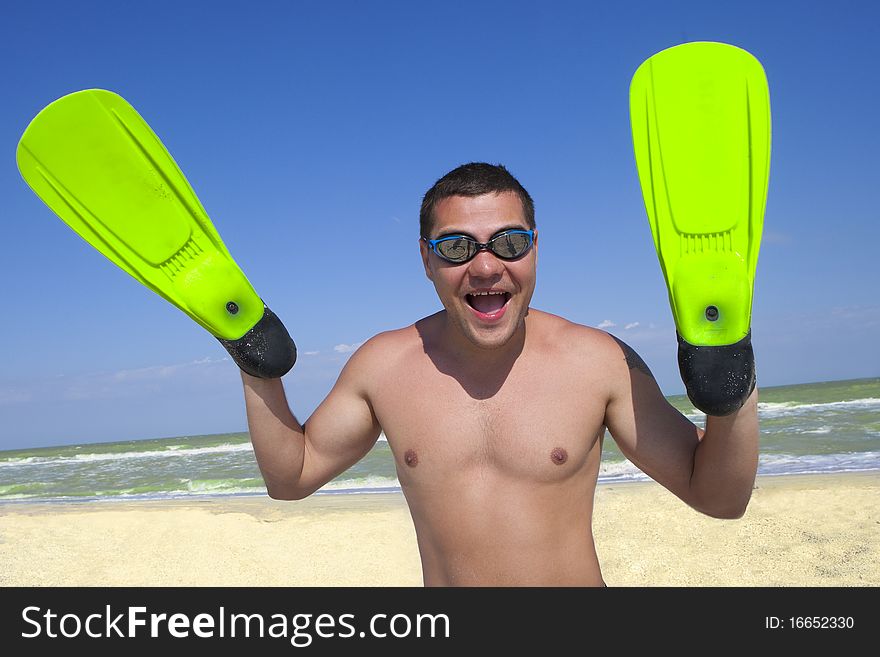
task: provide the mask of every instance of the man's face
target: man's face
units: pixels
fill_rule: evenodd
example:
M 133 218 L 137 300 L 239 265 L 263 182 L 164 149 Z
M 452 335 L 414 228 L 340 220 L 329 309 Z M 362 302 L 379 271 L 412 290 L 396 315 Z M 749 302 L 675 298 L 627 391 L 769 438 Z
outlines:
M 470 261 L 460 264 L 449 263 L 431 251 L 424 241 L 419 241 L 426 274 L 433 283 L 450 321 L 476 347 L 490 349 L 502 346 L 510 340 L 525 317 L 535 287 L 537 255 L 537 237 L 534 245 L 525 255 L 515 260 L 502 260 L 488 250 L 482 250 Z M 528 230 L 520 198 L 513 191 L 474 197 L 456 196 L 442 200 L 434 206 L 432 234 L 425 236 L 432 240 L 449 235 L 467 235 L 484 244 L 498 233 L 510 229 Z

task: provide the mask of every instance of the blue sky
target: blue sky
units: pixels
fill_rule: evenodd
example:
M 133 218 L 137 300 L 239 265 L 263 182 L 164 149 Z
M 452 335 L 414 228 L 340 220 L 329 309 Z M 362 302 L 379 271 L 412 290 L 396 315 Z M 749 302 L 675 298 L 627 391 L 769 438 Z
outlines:
M 405 326 L 441 307 L 418 262 L 418 216 L 420 197 L 439 176 L 461 163 L 480 160 L 506 164 L 535 198 L 541 255 L 533 306 L 587 325 L 606 327 L 639 350 L 667 394 L 680 394 L 674 328 L 638 185 L 629 130 L 628 85 L 641 60 L 666 47 L 693 40 L 721 40 L 747 49 L 762 61 L 770 82 L 774 132 L 771 180 L 752 317 L 760 386 L 880 375 L 877 173 L 880 41 L 875 37 L 880 11 L 870 2 L 327 2 L 84 2 L 17 3 L 7 8 L 0 29 L 0 74 L 5 94 L 0 109 L 0 221 L 4 240 L 0 448 L 239 431 L 247 428 L 237 369 L 214 339 L 180 312 L 126 276 L 80 240 L 38 200 L 18 175 L 13 153 L 22 131 L 40 108 L 66 93 L 97 86 L 125 96 L 154 128 L 186 174 L 239 264 L 297 341 L 301 359 L 284 381 L 293 410 L 304 421 L 330 389 L 351 349 L 379 331 Z

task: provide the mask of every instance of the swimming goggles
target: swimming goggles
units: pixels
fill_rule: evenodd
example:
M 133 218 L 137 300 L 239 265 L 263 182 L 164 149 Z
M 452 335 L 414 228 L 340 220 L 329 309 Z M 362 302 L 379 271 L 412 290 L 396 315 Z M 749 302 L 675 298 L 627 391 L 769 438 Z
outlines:
M 524 255 L 533 246 L 535 235 L 535 230 L 527 230 L 514 229 L 504 231 L 495 235 L 486 243 L 481 243 L 466 235 L 451 235 L 432 240 L 425 237 L 421 238 L 433 252 L 446 261 L 455 264 L 466 263 L 475 257 L 481 250 L 489 250 L 497 257 L 504 260 L 514 260 Z

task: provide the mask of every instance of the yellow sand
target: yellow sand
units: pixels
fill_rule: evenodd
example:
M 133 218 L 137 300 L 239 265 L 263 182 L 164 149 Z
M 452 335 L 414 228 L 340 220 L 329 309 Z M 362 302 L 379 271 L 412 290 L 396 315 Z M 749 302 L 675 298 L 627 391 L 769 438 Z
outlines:
M 300 502 L 279 502 L 264 498 L 218 498 L 200 501 L 118 502 L 67 504 L 0 504 L 0 585 L 37 586 L 198 586 L 202 585 L 287 586 L 421 586 L 421 571 L 413 527 L 402 494 L 368 495 L 316 496 Z M 610 586 L 670 585 L 675 586 L 880 586 L 880 473 L 862 474 L 760 478 L 745 517 L 737 521 L 717 520 L 698 514 L 655 483 L 601 485 L 597 492 L 594 532 L 604 578 Z

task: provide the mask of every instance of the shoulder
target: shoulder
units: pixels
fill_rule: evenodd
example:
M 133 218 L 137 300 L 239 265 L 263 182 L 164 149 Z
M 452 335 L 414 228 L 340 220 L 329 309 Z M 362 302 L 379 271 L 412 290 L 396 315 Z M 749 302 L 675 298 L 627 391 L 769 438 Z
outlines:
M 603 330 L 574 322 L 552 314 L 534 310 L 530 310 L 528 318 L 533 321 L 529 328 L 533 327 L 537 349 L 549 354 L 556 354 L 575 364 L 584 371 L 601 374 L 602 381 L 611 382 L 619 379 L 628 381 L 632 370 L 640 371 L 647 376 L 653 378 L 648 366 L 633 348 L 619 338 Z
M 347 391 L 367 400 L 371 398 L 377 384 L 394 370 L 394 364 L 407 357 L 408 345 L 412 342 L 411 327 L 407 328 L 385 331 L 374 336 L 359 345 L 344 364 L 331 394 Z
M 421 351 L 421 341 L 415 325 L 384 331 L 375 335 L 360 345 L 354 352 L 346 365 L 346 369 L 373 375 L 381 371 L 387 371 L 390 366 Z
M 603 330 L 577 323 L 547 312 L 530 309 L 527 321 L 527 325 L 531 337 L 536 338 L 537 345 L 543 348 L 561 349 L 576 356 L 588 356 L 593 359 L 620 359 L 624 343 L 610 334 Z

